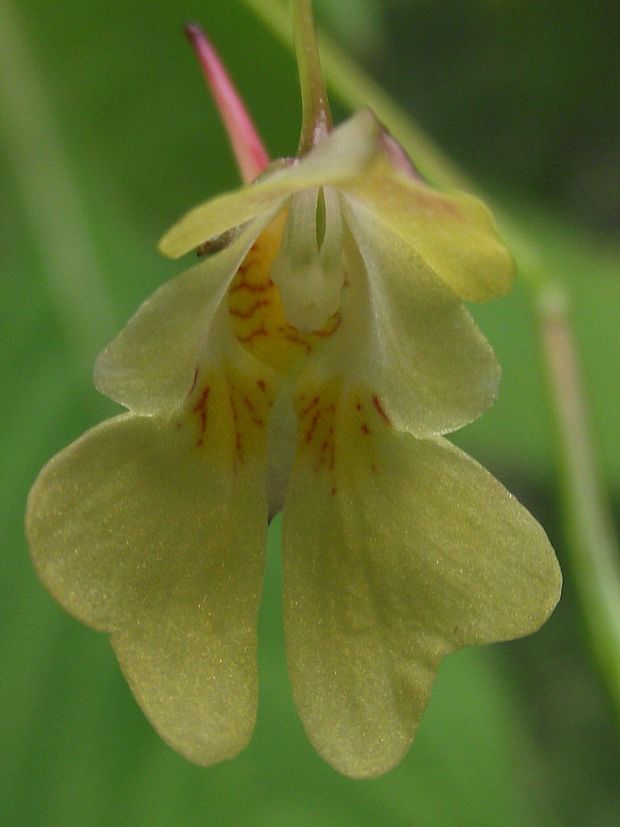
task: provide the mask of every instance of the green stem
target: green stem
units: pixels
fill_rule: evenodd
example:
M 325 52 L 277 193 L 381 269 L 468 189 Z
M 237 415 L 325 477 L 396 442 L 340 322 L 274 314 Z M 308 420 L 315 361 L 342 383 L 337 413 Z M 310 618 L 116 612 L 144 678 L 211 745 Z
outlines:
M 320 63 L 316 34 L 310 0 L 293 0 L 293 26 L 302 100 L 302 125 L 300 142 L 298 150 L 299 155 L 305 154 L 322 140 L 332 128 L 332 119 Z
M 30 49 L 8 0 L 2 0 L 0 6 L 0 140 L 5 144 L 18 188 L 30 225 L 32 243 L 37 248 L 47 281 L 50 297 L 62 322 L 68 341 L 68 351 L 78 363 L 80 370 L 90 369 L 93 356 L 115 327 L 114 314 L 92 243 L 80 196 L 58 132 L 52 109 Z
M 415 147 L 415 164 L 430 180 L 443 187 L 471 190 L 475 187 L 468 178 L 449 158 L 413 121 L 408 114 L 341 49 L 328 37 L 320 32 L 319 36 L 321 63 L 330 87 L 346 106 L 353 110 L 365 107 L 369 107 L 397 138 L 407 151 Z M 286 4 L 278 0 L 243 0 L 284 44 L 291 46 L 290 14 Z
M 563 519 L 574 584 L 581 606 L 588 643 L 600 674 L 620 719 L 620 551 L 613 527 L 610 508 L 602 488 L 600 471 L 591 435 L 589 417 L 576 346 L 571 324 L 566 293 L 561 287 L 550 285 L 535 292 L 538 328 L 550 392 L 550 399 L 556 437 Z

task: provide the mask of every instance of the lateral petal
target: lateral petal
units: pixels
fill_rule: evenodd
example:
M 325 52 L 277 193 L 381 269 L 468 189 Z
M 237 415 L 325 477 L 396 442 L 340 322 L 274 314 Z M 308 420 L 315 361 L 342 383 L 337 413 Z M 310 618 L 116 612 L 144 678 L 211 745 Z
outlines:
M 210 256 L 191 269 L 161 286 L 138 310 L 117 336 L 100 354 L 95 365 L 94 380 L 99 391 L 143 416 L 172 411 L 185 399 L 192 384 L 201 342 L 206 338 L 215 315 L 238 268 L 253 242 L 272 218 L 272 212 L 253 221 L 224 249 Z
M 370 386 L 381 400 L 385 412 L 396 427 L 422 437 L 453 431 L 477 418 L 495 400 L 501 372 L 492 350 L 458 297 L 439 279 L 412 247 L 361 204 L 352 205 L 345 197 L 343 202 L 345 220 L 351 234 L 345 241 L 346 285 L 342 292 L 340 325 L 334 335 L 326 338 L 320 357 L 307 368 L 306 379 L 313 383 L 331 376 L 346 375 L 348 383 Z
M 511 256 L 498 238 L 491 213 L 479 199 L 464 193 L 443 194 L 431 188 L 415 177 L 406 175 L 386 158 L 374 165 L 370 174 L 345 186 L 349 196 L 369 205 L 382 224 L 404 240 L 435 274 L 460 297 L 468 301 L 484 301 L 506 294 L 511 288 L 514 275 L 514 266 Z
M 193 762 L 208 764 L 233 756 L 247 744 L 254 725 L 257 690 L 256 667 L 256 620 L 263 568 L 267 509 L 264 491 L 264 460 L 247 456 L 234 470 L 224 457 L 217 463 L 195 445 L 191 428 L 178 427 L 160 418 L 145 418 L 123 415 L 97 426 L 56 457 L 42 471 L 31 492 L 27 511 L 27 531 L 38 574 L 57 600 L 82 621 L 112 634 L 112 641 L 130 685 L 147 716 L 166 741 Z
M 557 562 L 544 532 L 527 511 L 482 467 L 443 439 L 420 440 L 390 428 L 363 394 L 341 392 L 328 400 L 324 388 L 322 415 L 332 422 L 314 421 L 311 433 L 301 419 L 299 448 L 285 506 L 283 529 L 284 567 L 284 603 L 288 661 L 296 704 L 310 740 L 327 761 L 342 773 L 354 777 L 377 776 L 400 761 L 414 735 L 441 658 L 448 652 L 468 644 L 505 640 L 534 632 L 546 619 L 558 600 L 561 578 Z M 323 462 L 325 433 L 334 437 Z

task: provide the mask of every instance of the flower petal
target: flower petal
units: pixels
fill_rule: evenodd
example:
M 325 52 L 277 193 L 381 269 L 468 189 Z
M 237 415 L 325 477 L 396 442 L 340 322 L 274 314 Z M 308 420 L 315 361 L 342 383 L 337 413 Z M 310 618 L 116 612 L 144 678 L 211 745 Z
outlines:
M 97 389 L 138 414 L 149 415 L 174 410 L 186 396 L 193 380 L 200 344 L 208 333 L 211 323 L 231 281 L 251 245 L 273 216 L 269 213 L 248 225 L 230 245 L 159 288 L 139 309 L 123 329 L 97 358 L 94 377 Z
M 346 775 L 361 777 L 380 775 L 401 760 L 413 737 L 443 655 L 467 644 L 505 640 L 533 632 L 545 621 L 559 598 L 561 575 L 545 533 L 527 511 L 483 468 L 442 438 L 421 441 L 390 428 L 362 395 L 336 396 L 323 410 L 325 417 L 332 410 L 333 443 L 329 462 L 320 462 L 323 427 L 315 422 L 310 441 L 301 426 L 300 444 L 285 506 L 283 527 L 285 616 L 289 669 L 298 710 L 310 739 L 326 760 Z
M 458 297 L 438 279 L 412 247 L 385 225 L 370 210 L 358 203 L 353 206 L 343 199 L 345 219 L 351 234 L 346 248 L 347 287 L 343 291 L 341 310 L 342 321 L 335 335 L 326 339 L 320 359 L 306 370 L 309 381 L 321 382 L 321 374 L 346 375 L 350 383 L 370 386 L 381 400 L 388 417 L 396 427 L 422 437 L 453 431 L 477 418 L 495 399 L 501 372 L 492 350 Z
M 51 592 L 75 616 L 97 628 L 110 632 L 124 671 L 141 706 L 163 738 L 193 762 L 209 764 L 235 755 L 249 740 L 254 725 L 256 700 L 256 615 L 261 588 L 267 511 L 264 492 L 264 464 L 249 458 L 240 468 L 208 461 L 191 439 L 191 428 L 177 428 L 160 419 L 124 415 L 99 425 L 52 460 L 42 471 L 30 494 L 26 528 L 38 573 Z
M 373 166 L 372 174 L 346 185 L 349 195 L 370 205 L 383 224 L 410 245 L 422 260 L 460 297 L 469 301 L 483 301 L 506 294 L 511 288 L 514 275 L 514 266 L 510 255 L 497 236 L 492 216 L 487 208 L 479 199 L 465 193 L 443 194 L 427 186 L 416 178 L 405 175 L 386 159 Z
M 336 186 L 357 179 L 365 173 L 379 153 L 381 129 L 377 119 L 367 110 L 362 110 L 343 123 L 297 163 L 273 169 L 250 185 L 210 200 L 190 211 L 166 233 L 160 242 L 159 249 L 166 256 L 176 258 L 196 247 L 207 239 L 239 225 L 267 210 L 278 210 L 291 195 L 303 189 L 326 185 Z

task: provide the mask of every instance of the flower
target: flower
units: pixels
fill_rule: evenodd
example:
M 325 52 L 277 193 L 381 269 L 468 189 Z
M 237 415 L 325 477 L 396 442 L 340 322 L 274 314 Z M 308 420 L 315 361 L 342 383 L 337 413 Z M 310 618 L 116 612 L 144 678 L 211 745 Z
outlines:
M 558 601 L 561 578 L 552 548 L 537 522 L 490 474 L 442 437 L 478 417 L 495 398 L 500 373 L 493 354 L 462 304 L 501 295 L 510 288 L 513 268 L 485 207 L 469 194 L 444 195 L 427 187 L 371 112 L 362 110 L 333 130 L 320 76 L 309 3 L 295 3 L 304 117 L 299 157 L 269 165 L 261 143 L 210 46 L 195 27 L 188 29 L 223 112 L 243 176 L 250 184 L 193 209 L 161 240 L 162 252 L 177 257 L 196 247 L 205 255 L 197 265 L 158 289 L 96 360 L 96 387 L 130 410 L 92 429 L 48 463 L 31 489 L 26 526 L 35 564 L 44 584 L 72 614 L 108 634 L 136 699 L 163 738 L 190 760 L 207 765 L 235 755 L 251 739 L 256 709 L 256 626 L 269 518 L 283 506 L 284 607 L 288 663 L 296 705 L 312 744 L 337 770 L 354 777 L 377 776 L 401 760 L 413 737 L 442 657 L 461 646 L 518 637 L 538 629 Z

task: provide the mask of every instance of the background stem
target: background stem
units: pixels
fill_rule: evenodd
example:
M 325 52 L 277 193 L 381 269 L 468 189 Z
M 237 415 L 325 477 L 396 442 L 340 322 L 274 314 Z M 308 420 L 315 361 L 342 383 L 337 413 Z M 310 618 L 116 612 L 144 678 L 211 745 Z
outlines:
M 549 390 L 550 405 L 555 435 L 560 488 L 561 510 L 575 589 L 580 602 L 588 644 L 602 680 L 613 702 L 616 715 L 620 722 L 620 552 L 614 531 L 611 513 L 601 482 L 601 473 L 591 435 L 586 393 L 582 381 L 578 354 L 571 323 L 567 295 L 562 287 L 550 285 L 535 291 L 535 305 L 538 323 L 538 332 Z

